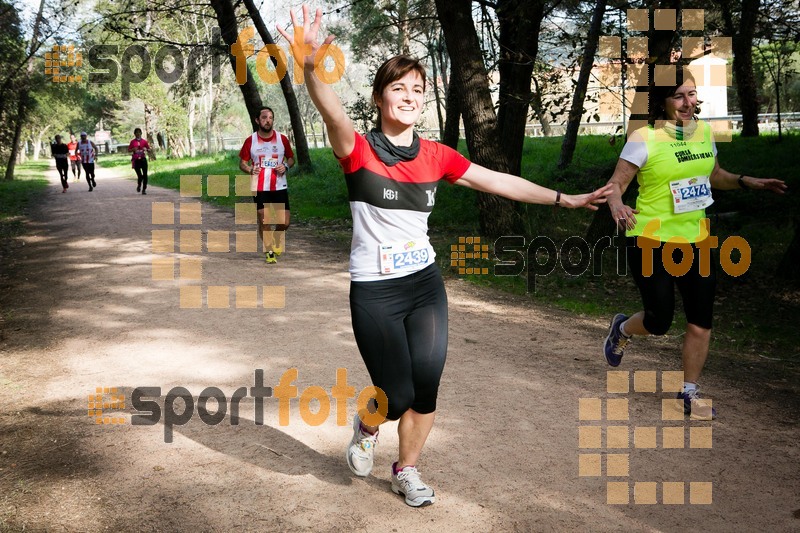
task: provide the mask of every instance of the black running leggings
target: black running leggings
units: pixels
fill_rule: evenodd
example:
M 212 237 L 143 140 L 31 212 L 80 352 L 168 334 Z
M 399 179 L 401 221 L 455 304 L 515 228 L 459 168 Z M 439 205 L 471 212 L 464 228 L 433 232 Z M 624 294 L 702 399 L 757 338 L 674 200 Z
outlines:
M 68 188 L 68 173 L 69 165 L 68 160 L 64 159 L 56 159 L 56 167 L 58 171 L 61 182 L 64 189 Z
M 410 408 L 422 415 L 435 412 L 439 384 L 445 363 L 448 339 L 448 320 L 447 299 L 442 278 L 437 265 L 433 264 L 418 272 L 404 277 L 386 280 L 363 282 L 351 282 L 350 294 L 351 316 L 356 342 L 374 385 L 386 393 L 388 400 L 388 420 L 397 420 Z
M 133 161 L 133 167 L 136 173 L 137 177 L 138 186 L 142 191 L 146 190 L 147 186 L 148 179 L 147 175 L 148 165 L 146 158 L 141 158 Z
M 662 260 L 663 243 L 653 250 L 647 248 L 643 249 L 637 246 L 635 236 L 627 239 L 627 256 L 629 266 L 642 298 L 645 313 L 644 328 L 653 335 L 663 335 L 668 331 L 672 323 L 675 305 L 675 297 L 674 290 L 676 286 L 680 292 L 687 322 L 705 329 L 712 329 L 713 307 L 716 283 L 716 271 L 717 257 L 714 250 L 711 250 L 711 262 L 710 275 L 705 277 L 700 274 L 699 250 L 692 244 L 693 255 L 691 267 L 685 275 L 675 276 L 667 271 Z M 653 274 L 648 277 L 642 276 L 642 255 L 645 250 L 649 253 L 653 253 Z M 677 247 L 673 253 L 673 264 L 681 264 L 683 253 Z
M 87 183 L 91 188 L 95 175 L 95 163 L 82 163 Z

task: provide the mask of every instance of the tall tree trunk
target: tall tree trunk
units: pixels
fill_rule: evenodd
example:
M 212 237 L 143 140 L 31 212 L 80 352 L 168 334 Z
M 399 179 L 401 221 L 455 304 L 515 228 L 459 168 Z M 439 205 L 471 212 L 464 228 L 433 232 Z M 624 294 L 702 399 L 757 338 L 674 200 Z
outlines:
M 450 87 L 456 86 L 463 115 L 469 152 L 473 162 L 500 172 L 509 172 L 510 166 L 506 151 L 506 140 L 500 142 L 501 137 L 489 88 L 489 80 L 484 65 L 477 33 L 473 24 L 470 0 L 436 0 L 438 18 L 443 30 L 452 67 Z M 521 221 L 511 201 L 498 196 L 478 192 L 478 206 L 482 236 L 491 237 L 519 233 L 521 229 Z
M 280 68 L 286 69 L 287 74 L 281 78 L 280 85 L 287 105 L 295 141 L 295 152 L 298 164 L 304 169 L 309 170 L 313 167 L 309 152 L 307 139 L 304 130 L 302 116 L 293 87 L 288 75 L 288 65 L 280 65 Z M 266 27 L 260 14 L 253 0 L 244 0 L 244 4 L 264 44 L 277 44 Z M 278 68 L 278 58 L 270 57 L 273 64 Z
M 800 281 L 800 270 L 796 267 L 800 261 L 800 216 L 796 215 L 793 218 L 793 236 L 781 261 L 777 270 L 776 275 L 782 279 Z
M 18 99 L 17 114 L 13 117 L 14 125 L 14 132 L 11 143 L 11 149 L 6 169 L 5 180 L 13 180 L 16 165 L 20 151 L 20 143 L 23 124 L 27 115 L 27 100 L 29 95 L 27 87 L 20 92 Z
M 598 0 L 594 9 L 584 50 L 579 74 L 575 89 L 571 106 L 568 117 L 566 130 L 562 144 L 558 168 L 562 170 L 571 164 L 576 145 L 578 132 L 584 111 L 584 103 L 589 80 L 598 46 L 602 23 L 606 8 L 607 0 Z
M 231 54 L 231 48 L 237 41 L 239 32 L 235 10 L 231 0 L 210 0 L 210 3 L 215 12 L 223 40 L 227 46 L 226 51 L 235 76 L 237 69 L 237 60 L 235 56 Z M 249 68 L 246 68 L 246 78 L 244 83 L 239 85 L 249 117 L 255 116 L 256 112 L 262 105 L 262 101 L 256 85 Z M 250 122 L 254 130 L 256 130 L 252 120 Z
M 52 126 L 50 123 L 36 134 L 36 138 L 33 149 L 33 160 L 37 160 L 39 159 L 42 146 L 42 140 L 46 133 Z
M 441 92 L 439 82 L 439 76 L 434 43 L 432 39 L 428 49 L 431 60 L 433 88 L 439 131 L 439 138 L 440 140 L 444 139 L 444 119 L 442 115 Z
M 542 134 L 544 137 L 548 137 L 552 136 L 552 129 L 550 125 L 550 119 L 547 115 L 543 106 L 541 90 L 539 88 L 538 82 L 536 77 L 532 78 L 534 86 L 534 91 L 532 95 L 532 109 L 540 123 L 542 128 Z
M 29 88 L 27 82 L 23 87 L 19 95 L 19 100 L 10 154 L 6 170 L 5 180 L 13 180 L 16 163 L 20 145 L 21 133 L 27 114 L 27 106 L 29 95 Z M 41 0 L 33 28 L 29 49 L 27 71 L 29 81 L 33 73 L 34 61 L 34 55 L 39 46 L 39 31 L 41 24 L 45 0 Z
M 522 152 L 531 101 L 531 82 L 534 64 L 538 51 L 538 38 L 545 11 L 545 1 L 535 0 L 498 0 L 496 9 L 499 25 L 498 43 L 500 51 L 498 69 L 500 77 L 499 86 L 499 110 L 497 116 L 498 128 L 508 159 L 510 173 L 520 175 Z
M 207 91 L 203 99 L 204 105 L 206 133 L 205 132 L 206 142 L 206 153 L 210 154 L 216 151 L 212 145 L 213 119 L 213 84 L 211 79 L 211 75 L 209 72 Z
M 154 149 L 151 153 L 151 158 L 156 159 L 156 154 L 159 148 L 159 144 L 156 143 L 155 120 L 155 109 L 150 103 L 144 102 L 145 137 L 148 143 Z
M 408 0 L 395 0 L 394 4 L 397 10 L 398 48 L 402 54 L 410 55 L 410 40 L 408 19 L 409 17 Z
M 648 19 L 652 22 L 648 34 L 648 57 L 646 62 L 648 85 L 636 85 L 634 99 L 631 105 L 631 109 L 648 109 L 648 105 L 640 105 L 641 101 L 649 102 L 649 95 L 650 87 L 654 85 L 655 65 L 666 65 L 670 63 L 672 44 L 676 36 L 676 30 L 655 30 L 653 24 L 655 9 L 673 9 L 677 12 L 681 10 L 682 0 L 664 0 L 650 6 Z M 638 127 L 647 122 L 648 113 L 630 113 L 629 124 L 633 126 L 627 129 L 628 136 Z M 627 58 L 623 58 L 623 77 L 625 75 L 628 62 Z
M 446 96 L 445 121 L 444 131 L 442 139 L 442 143 L 456 150 L 460 136 L 461 110 L 458 96 L 455 85 L 452 81 L 452 75 L 448 86 Z
M 188 130 L 188 151 L 190 157 L 196 157 L 196 149 L 194 135 L 194 127 L 196 112 L 196 100 L 194 96 L 191 96 L 189 100 L 189 105 L 187 122 Z
M 758 123 L 758 107 L 757 86 L 753 69 L 752 49 L 754 36 L 760 5 L 760 0 L 742 0 L 740 17 L 738 25 L 734 22 L 732 0 L 720 0 L 719 4 L 722 10 L 723 20 L 727 34 L 732 37 L 733 69 L 736 81 L 737 96 L 742 115 L 742 128 L 741 137 L 758 136 L 759 132 Z

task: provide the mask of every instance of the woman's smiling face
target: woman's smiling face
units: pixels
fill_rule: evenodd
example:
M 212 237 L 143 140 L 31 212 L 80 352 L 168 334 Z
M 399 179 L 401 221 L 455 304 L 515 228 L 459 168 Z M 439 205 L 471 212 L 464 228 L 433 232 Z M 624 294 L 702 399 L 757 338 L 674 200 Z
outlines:
M 694 116 L 698 101 L 696 84 L 692 81 L 688 80 L 677 88 L 673 94 L 665 99 L 664 105 L 666 117 L 670 121 L 686 122 L 690 121 Z
M 376 104 L 380 110 L 382 123 L 386 125 L 394 124 L 406 126 L 413 126 L 421 114 L 424 98 L 424 83 L 419 73 L 415 70 L 411 70 L 401 78 L 390 83 L 386 86 Z

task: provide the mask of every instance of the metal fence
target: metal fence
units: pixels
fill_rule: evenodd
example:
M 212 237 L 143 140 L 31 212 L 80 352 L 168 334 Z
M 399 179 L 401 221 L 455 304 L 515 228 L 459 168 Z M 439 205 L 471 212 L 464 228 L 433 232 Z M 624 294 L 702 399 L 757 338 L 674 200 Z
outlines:
M 623 131 L 622 122 L 598 122 L 590 121 L 582 124 L 579 129 L 579 135 L 612 135 Z M 778 132 L 778 115 L 774 113 L 759 114 L 759 132 Z M 781 113 L 781 127 L 783 131 L 800 130 L 800 112 Z M 726 116 L 702 118 L 709 122 L 722 122 L 729 125 L 734 133 L 742 130 L 742 115 L 730 115 Z M 113 140 L 96 144 L 100 153 L 127 152 L 128 142 L 121 143 Z M 222 150 L 228 151 L 240 149 L 244 140 L 244 136 L 239 137 L 222 137 Z M 310 148 L 330 147 L 329 143 L 323 143 L 324 138 L 321 133 L 314 134 L 306 132 L 307 140 Z M 533 137 L 544 137 L 542 124 L 527 124 L 525 132 L 526 136 Z M 439 140 L 439 129 L 418 129 L 417 131 L 425 138 L 433 140 Z M 566 124 L 550 124 L 550 136 L 560 136 L 565 134 Z M 195 140 L 195 148 L 199 154 L 206 151 L 206 139 L 202 137 Z M 32 154 L 33 150 L 32 142 L 26 141 L 25 146 L 25 154 Z M 49 157 L 49 148 L 43 142 L 42 153 Z M 287 131 L 291 141 L 295 143 L 291 131 Z M 214 149 L 217 150 L 218 140 L 214 139 Z M 466 135 L 463 127 L 460 132 L 462 138 Z

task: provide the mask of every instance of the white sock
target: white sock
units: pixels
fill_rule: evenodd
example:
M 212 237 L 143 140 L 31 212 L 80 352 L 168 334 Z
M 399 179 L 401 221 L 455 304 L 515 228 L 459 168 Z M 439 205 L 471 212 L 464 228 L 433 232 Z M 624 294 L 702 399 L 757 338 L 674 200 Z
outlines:
M 683 387 L 683 391 L 686 392 L 697 389 L 697 384 L 692 382 L 684 382 Z
M 627 338 L 630 338 L 632 335 L 626 333 L 625 328 L 626 327 L 624 327 L 627 321 L 626 319 L 626 321 L 620 324 L 620 330 L 621 334 Z

